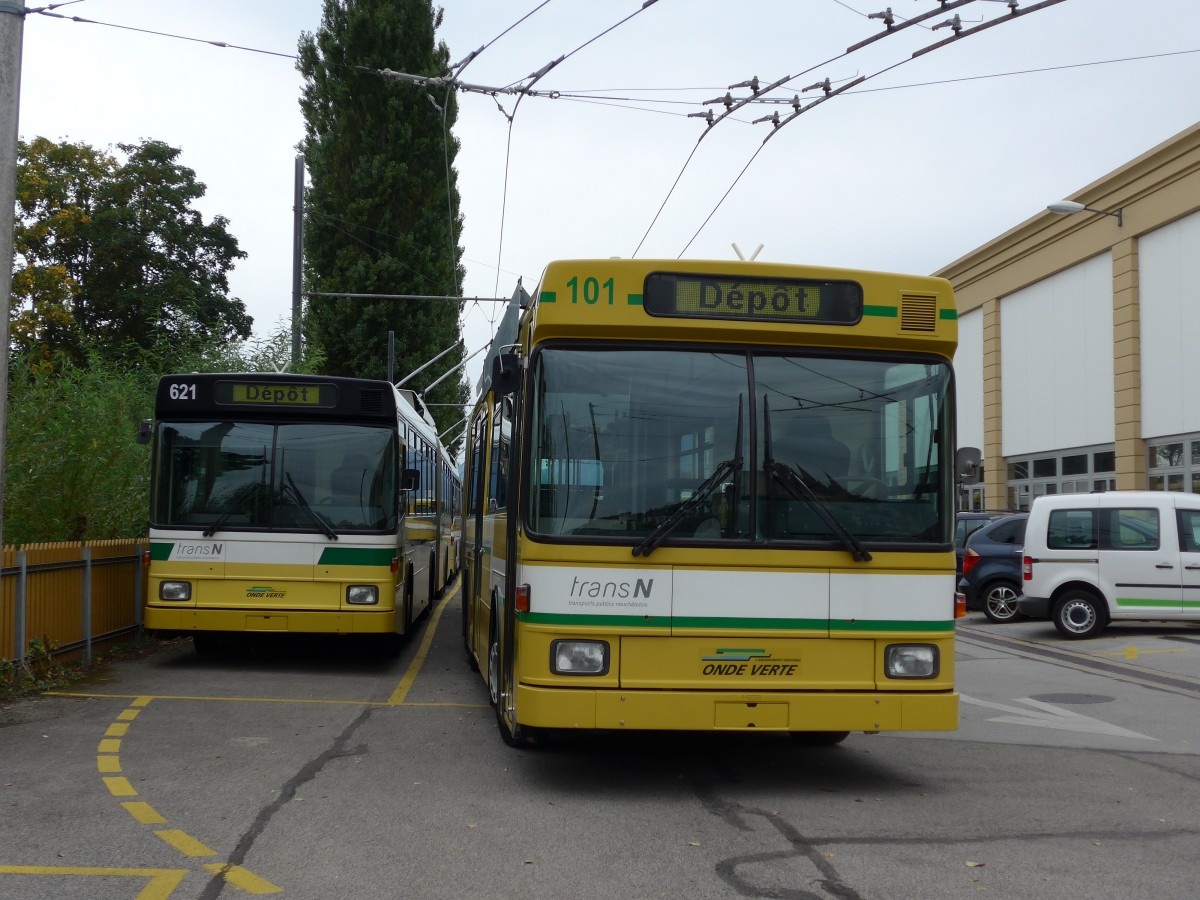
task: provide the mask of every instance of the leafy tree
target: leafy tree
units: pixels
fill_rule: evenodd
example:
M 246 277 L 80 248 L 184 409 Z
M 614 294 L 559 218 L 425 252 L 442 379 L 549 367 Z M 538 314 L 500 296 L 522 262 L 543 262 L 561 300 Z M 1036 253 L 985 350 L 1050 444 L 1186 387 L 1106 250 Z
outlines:
M 220 215 L 207 224 L 191 204 L 207 190 L 193 170 L 178 163 L 179 150 L 157 140 L 117 145 L 123 160 L 82 143 L 58 143 L 39 137 L 18 145 L 17 196 L 13 290 L 12 335 L 16 348 L 37 348 L 44 360 L 63 357 L 81 365 L 91 358 L 122 360 L 156 347 L 196 347 L 214 338 L 225 340 L 250 337 L 252 322 L 242 301 L 228 296 L 227 272 L 244 255 Z
M 434 75 L 448 71 L 449 53 L 444 43 L 434 43 L 441 17 L 428 0 L 324 0 L 322 28 L 301 36 L 298 67 L 306 81 L 300 104 L 307 124 L 304 150 L 311 183 L 305 201 L 305 283 L 312 291 L 457 296 L 462 278 L 459 199 L 453 163 L 459 144 L 449 133 L 458 113 L 453 90 L 431 95 L 426 88 L 386 79 L 355 67 Z M 387 371 L 387 334 L 395 332 L 397 377 L 406 374 L 458 341 L 461 301 L 372 300 L 314 297 L 309 300 L 305 317 L 305 337 L 325 354 L 325 374 L 385 378 Z M 426 398 L 430 404 L 464 404 L 469 394 L 462 375 L 448 378 Z M 461 347 L 417 378 L 427 385 L 464 359 Z M 432 406 L 442 430 L 462 417 L 459 409 Z
M 16 545 L 40 541 L 136 538 L 145 534 L 149 505 L 149 447 L 137 443 L 138 423 L 152 416 L 159 373 L 168 371 L 245 372 L 275 371 L 291 360 L 291 327 L 282 324 L 269 337 L 230 342 L 214 338 L 186 349 L 168 348 L 167 357 L 151 348 L 133 362 L 114 361 L 95 353 L 82 366 L 63 353 L 51 353 L 48 359 L 40 348 L 22 351 L 12 358 L 8 410 L 8 429 L 3 534 L 6 543 Z M 321 360 L 307 357 L 290 371 L 313 372 Z

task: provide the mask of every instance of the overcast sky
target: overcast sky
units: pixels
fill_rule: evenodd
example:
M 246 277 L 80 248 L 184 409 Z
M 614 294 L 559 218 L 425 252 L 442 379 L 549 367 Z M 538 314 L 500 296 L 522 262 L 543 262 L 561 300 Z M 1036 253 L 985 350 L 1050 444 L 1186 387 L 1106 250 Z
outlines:
M 548 260 L 577 257 L 735 258 L 732 244 L 765 260 L 929 273 L 935 271 L 1200 120 L 1200 4 L 1192 0 L 1070 0 L 1021 16 L 913 59 L 912 54 L 951 35 L 951 27 L 931 29 L 957 13 L 964 29 L 1008 15 L 1006 0 L 977 0 L 846 54 L 847 48 L 883 31 L 882 21 L 866 17 L 891 5 L 897 24 L 940 7 L 931 0 L 659 0 L 641 12 L 638 0 L 446 0 L 441 36 L 456 63 L 481 46 L 487 49 L 461 73 L 465 83 L 501 87 L 519 81 L 560 56 L 569 56 L 535 85 L 557 98 L 460 94 L 458 176 L 463 201 L 466 296 L 510 296 L 520 275 L 531 291 Z M 83 0 L 53 7 L 53 12 L 90 23 L 30 14 L 24 24 L 20 136 L 80 141 L 99 147 L 156 138 L 177 147 L 209 191 L 198 205 L 207 218 L 224 214 L 247 257 L 230 273 L 231 291 L 245 302 L 260 335 L 290 320 L 294 157 L 303 132 L 294 56 L 300 32 L 320 28 L 321 0 Z M 787 105 L 747 105 L 711 130 L 690 114 L 725 108 L 704 104 L 756 75 L 763 84 L 795 76 L 776 93 Z M 772 126 L 751 121 L 821 95 L 801 90 L 827 78 L 835 88 L 861 75 L 868 79 L 804 113 L 762 145 Z M 463 327 L 469 352 L 488 342 L 493 307 L 470 305 Z M 400 69 L 398 60 L 378 59 L 363 64 Z

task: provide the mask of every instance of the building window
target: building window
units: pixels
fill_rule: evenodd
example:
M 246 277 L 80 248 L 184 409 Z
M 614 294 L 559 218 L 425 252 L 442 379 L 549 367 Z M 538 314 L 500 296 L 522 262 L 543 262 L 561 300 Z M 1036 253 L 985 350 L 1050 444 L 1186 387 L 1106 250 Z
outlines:
M 1050 455 L 1041 455 L 1036 458 L 1006 460 L 1008 502 L 1011 509 L 1027 510 L 1034 497 L 1053 494 L 1084 493 L 1099 490 L 1115 490 L 1115 478 L 1106 475 L 1115 472 L 1115 450 L 1097 447 L 1073 449 Z M 1200 462 L 1197 466 L 1198 485 L 1200 485 Z M 1196 443 L 1200 446 L 1200 435 Z
M 1159 490 L 1200 493 L 1200 435 L 1185 435 L 1147 442 L 1147 486 L 1152 490 Z

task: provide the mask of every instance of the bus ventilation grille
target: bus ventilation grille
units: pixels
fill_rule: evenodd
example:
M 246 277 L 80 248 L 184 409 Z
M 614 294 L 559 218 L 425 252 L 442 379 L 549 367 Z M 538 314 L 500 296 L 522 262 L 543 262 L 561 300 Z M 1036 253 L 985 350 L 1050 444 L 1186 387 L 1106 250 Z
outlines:
M 900 327 L 902 331 L 935 332 L 938 312 L 936 295 L 902 294 L 901 299 Z
M 383 411 L 383 391 L 363 390 L 360 396 L 360 407 L 362 412 L 366 413 L 377 414 Z

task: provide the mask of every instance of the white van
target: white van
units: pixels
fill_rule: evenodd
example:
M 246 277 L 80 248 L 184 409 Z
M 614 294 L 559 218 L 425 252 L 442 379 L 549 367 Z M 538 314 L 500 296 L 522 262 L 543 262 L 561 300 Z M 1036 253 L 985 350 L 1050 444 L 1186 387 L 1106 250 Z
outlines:
M 1023 562 L 1023 595 L 1016 601 L 1020 613 L 1033 618 L 1051 618 L 1062 637 L 1074 639 L 1094 637 L 1112 620 L 1200 621 L 1200 494 L 1147 491 L 1120 491 L 1103 493 L 1038 496 L 1032 504 L 1026 529 Z

